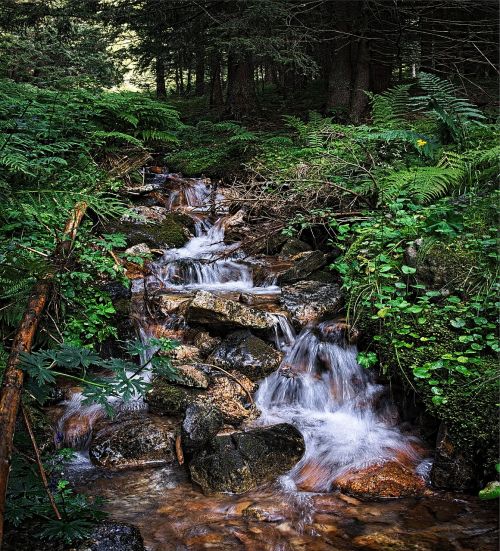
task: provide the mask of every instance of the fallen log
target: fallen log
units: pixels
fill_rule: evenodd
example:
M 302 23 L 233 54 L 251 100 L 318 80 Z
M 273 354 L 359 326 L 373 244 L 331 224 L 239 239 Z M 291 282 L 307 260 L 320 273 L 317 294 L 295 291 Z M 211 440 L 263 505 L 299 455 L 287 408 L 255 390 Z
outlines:
M 87 207 L 86 202 L 79 202 L 74 207 L 66 223 L 60 240 L 54 251 L 52 269 L 39 281 L 34 285 L 25 311 L 13 341 L 0 389 L 0 549 L 3 541 L 5 504 L 16 420 L 20 405 L 24 378 L 24 373 L 20 367 L 21 353 L 30 352 L 33 340 L 45 307 L 50 297 L 54 278 L 57 270 L 71 251 L 78 227 L 85 214 Z

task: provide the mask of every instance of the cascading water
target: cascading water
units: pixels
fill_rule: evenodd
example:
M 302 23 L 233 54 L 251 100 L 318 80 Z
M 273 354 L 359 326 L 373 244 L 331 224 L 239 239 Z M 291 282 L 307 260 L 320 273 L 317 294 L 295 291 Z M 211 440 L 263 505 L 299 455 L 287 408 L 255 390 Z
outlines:
M 257 424 L 292 423 L 304 435 L 306 450 L 304 457 L 289 474 L 287 485 L 317 491 L 327 491 L 343 473 L 402 457 L 416 463 L 418 459 L 411 438 L 404 436 L 390 420 L 381 398 L 384 388 L 373 383 L 368 374 L 358 364 L 356 347 L 345 342 L 344 333 L 329 321 L 306 328 L 297 336 L 287 316 L 280 313 L 268 313 L 275 318 L 274 335 L 268 335 L 285 356 L 279 369 L 262 382 L 256 396 L 256 404 L 262 413 Z M 195 235 L 184 247 L 166 250 L 161 258 L 151 265 L 152 276 L 134 282 L 133 291 L 138 292 L 150 285 L 154 288 L 160 283 L 163 290 L 181 294 L 201 290 L 216 292 L 234 292 L 277 294 L 280 290 L 272 280 L 269 285 L 255 286 L 251 268 L 236 245 L 227 245 L 224 241 L 227 212 L 212 222 L 208 212 L 221 212 L 221 196 L 201 180 L 181 180 L 170 193 L 168 203 L 171 209 L 181 209 L 192 217 L 195 223 Z M 60 421 L 60 427 L 71 444 L 78 444 L 67 426 L 73 415 L 86 417 L 90 427 L 104 413 L 96 406 L 82 408 L 81 395 L 76 394 L 68 401 L 66 411 Z M 138 328 L 142 342 L 147 345 L 151 337 L 145 314 Z M 146 407 L 140 397 L 126 404 L 115 401 L 117 408 L 138 409 Z M 146 364 L 155 350 L 150 349 L 142 356 L 141 363 Z M 147 368 L 142 376 L 150 377 Z
M 302 459 L 289 474 L 289 478 L 297 487 L 315 491 L 329 491 L 336 479 L 345 473 L 388 461 L 403 456 L 413 462 L 419 461 L 413 447 L 415 441 L 401 433 L 396 426 L 391 426 L 384 411 L 382 399 L 378 409 L 376 404 L 384 388 L 373 383 L 356 361 L 357 351 L 356 346 L 346 343 L 342 333 L 330 322 L 324 322 L 315 327 L 309 327 L 303 330 L 285 356 L 279 369 L 262 382 L 256 396 L 256 403 L 262 414 L 258 422 L 262 424 L 291 423 L 302 432 L 306 445 L 306 452 Z

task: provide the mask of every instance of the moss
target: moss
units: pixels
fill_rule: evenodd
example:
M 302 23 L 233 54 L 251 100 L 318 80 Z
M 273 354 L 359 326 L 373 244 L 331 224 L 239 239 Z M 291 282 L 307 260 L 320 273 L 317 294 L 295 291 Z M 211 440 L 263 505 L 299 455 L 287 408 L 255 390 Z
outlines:
M 481 255 L 470 248 L 466 239 L 456 239 L 451 243 L 432 240 L 425 242 L 419 252 L 417 260 L 417 277 L 421 282 L 426 283 L 434 288 L 465 289 L 475 282 L 484 275 L 481 269 L 483 259 Z
M 413 348 L 399 348 L 397 355 L 394 347 L 385 345 L 378 346 L 377 353 L 390 379 L 404 387 L 409 394 L 415 389 L 428 412 L 448 427 L 450 437 L 459 451 L 473 456 L 480 477 L 487 473 L 494 474 L 493 470 L 497 457 L 497 437 L 499 429 L 499 422 L 497 409 L 498 397 L 498 383 L 492 375 L 497 368 L 496 358 L 484 356 L 482 364 L 476 367 L 480 374 L 473 382 L 457 374 L 441 383 L 447 402 L 441 405 L 436 405 L 432 402 L 433 394 L 427 380 L 414 378 L 413 369 L 426 363 L 440 360 L 443 354 L 459 351 L 462 345 L 457 339 L 457 335 L 449 325 L 449 321 L 438 309 L 428 314 L 426 323 L 421 325 L 414 322 L 413 330 L 422 337 L 436 340 L 426 341 L 424 345 L 415 339 Z M 376 326 L 369 322 L 364 324 L 364 329 L 374 334 Z M 412 322 L 412 317 L 405 321 Z
M 147 394 L 146 399 L 150 407 L 150 412 L 162 415 L 183 415 L 188 405 L 193 402 L 200 392 L 195 389 L 181 387 L 171 383 L 162 377 L 156 377 L 153 381 L 151 389 Z
M 108 233 L 121 233 L 125 234 L 128 247 L 141 243 L 145 243 L 152 248 L 180 248 L 186 243 L 189 237 L 189 231 L 193 229 L 194 225 L 193 221 L 188 215 L 169 213 L 162 223 L 139 224 L 134 222 L 118 221 L 114 221 L 107 224 L 105 228 Z

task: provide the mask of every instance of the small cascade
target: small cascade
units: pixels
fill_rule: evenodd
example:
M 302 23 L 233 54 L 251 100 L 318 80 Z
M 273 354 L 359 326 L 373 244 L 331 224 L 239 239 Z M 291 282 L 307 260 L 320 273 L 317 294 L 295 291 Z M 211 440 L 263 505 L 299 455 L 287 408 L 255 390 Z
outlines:
M 384 413 L 383 387 L 373 383 L 369 375 L 356 363 L 357 347 L 346 342 L 342 330 L 331 330 L 336 324 L 327 322 L 303 330 L 285 356 L 279 369 L 263 381 L 256 395 L 256 403 L 262 413 L 258 424 L 291 423 L 299 429 L 305 438 L 306 454 L 290 473 L 290 478 L 297 487 L 315 491 L 329 491 L 337 478 L 349 471 L 353 471 L 401 457 L 416 462 L 418 458 L 413 448 L 414 440 L 403 435 L 396 426 L 391 425 Z

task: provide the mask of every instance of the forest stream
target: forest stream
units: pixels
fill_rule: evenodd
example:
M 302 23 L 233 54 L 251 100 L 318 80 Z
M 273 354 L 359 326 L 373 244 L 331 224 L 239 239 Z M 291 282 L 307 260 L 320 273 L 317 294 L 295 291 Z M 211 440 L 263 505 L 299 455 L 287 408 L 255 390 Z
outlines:
M 167 337 L 181 343 L 171 354 L 181 379 L 168 383 L 153 379 L 148 395 L 115 404 L 119 415 L 110 422 L 99 405 L 85 406 L 77 388 L 66 390 L 70 395 L 58 411 L 58 440 L 79 450 L 76 460 L 66 467 L 67 475 L 85 495 L 104 497 L 111 520 L 137 525 L 149 551 L 216 549 L 260 551 L 325 550 L 496 550 L 496 515 L 494 507 L 473 497 L 434 491 L 427 480 L 433 457 L 413 427 L 401 422 L 384 386 L 357 363 L 357 333 L 344 321 L 339 285 L 306 281 L 306 261 L 315 263 L 320 251 L 295 251 L 289 256 L 247 254 L 234 237 L 233 228 L 242 223 L 238 212 L 229 211 L 223 190 L 202 179 L 189 179 L 167 174 L 147 174 L 146 182 L 154 192 L 141 212 L 162 210 L 189 217 L 191 236 L 184 246 L 159 251 L 146 273 L 133 275 L 130 317 L 143 343 L 149 347 L 141 359 L 146 367 L 139 375 L 148 381 L 151 377 L 147 365 L 156 352 L 149 339 Z

